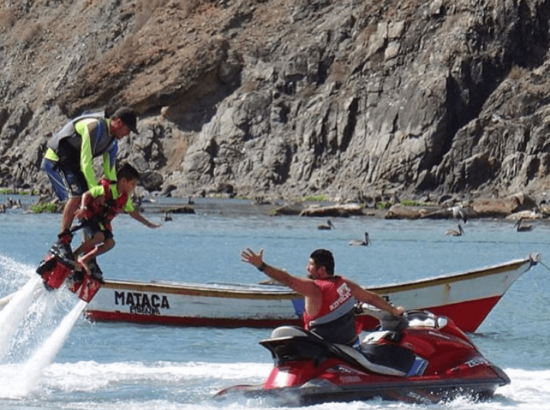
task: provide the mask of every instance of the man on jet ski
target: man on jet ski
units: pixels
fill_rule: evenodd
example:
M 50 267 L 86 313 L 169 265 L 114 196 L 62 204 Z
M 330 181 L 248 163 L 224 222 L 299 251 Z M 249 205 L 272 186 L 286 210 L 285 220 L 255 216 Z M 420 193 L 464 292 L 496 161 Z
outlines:
M 303 296 L 305 301 L 304 322 L 304 327 L 332 343 L 337 343 L 352 346 L 358 344 L 359 338 L 356 330 L 354 313 L 356 301 L 367 303 L 375 307 L 388 312 L 395 316 L 400 316 L 405 312 L 403 307 L 394 307 L 377 294 L 367 290 L 350 280 L 340 276 L 334 275 L 334 259 L 332 253 L 325 249 L 317 249 L 311 255 L 307 266 L 308 278 L 303 278 L 294 276 L 283 270 L 266 264 L 263 260 L 263 248 L 257 254 L 248 248 L 241 252 L 242 261 L 251 264 L 271 278 L 289 287 Z

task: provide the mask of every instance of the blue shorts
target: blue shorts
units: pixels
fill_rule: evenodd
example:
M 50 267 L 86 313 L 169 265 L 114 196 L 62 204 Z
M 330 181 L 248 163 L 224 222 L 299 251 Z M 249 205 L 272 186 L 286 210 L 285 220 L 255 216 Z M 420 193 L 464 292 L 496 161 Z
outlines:
M 83 221 L 82 223 L 83 227 L 82 230 L 86 238 L 89 239 L 96 235 L 97 233 L 102 232 L 104 236 L 104 240 L 113 239 L 114 237 L 113 233 L 109 230 L 105 228 L 104 224 L 94 221 Z
M 76 171 L 64 165 L 60 162 L 53 161 L 45 158 L 41 164 L 41 168 L 47 175 L 51 183 L 53 190 L 60 201 L 65 201 L 70 197 L 81 197 L 87 190 L 87 182 L 81 171 Z

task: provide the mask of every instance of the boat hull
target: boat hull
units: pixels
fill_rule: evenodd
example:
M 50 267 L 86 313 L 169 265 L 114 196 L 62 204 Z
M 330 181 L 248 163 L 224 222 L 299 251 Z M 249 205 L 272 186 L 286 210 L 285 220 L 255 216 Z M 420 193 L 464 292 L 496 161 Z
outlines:
M 165 283 L 155 282 L 148 283 L 125 281 L 106 280 L 86 310 L 86 314 L 91 320 L 166 325 L 232 327 L 275 327 L 285 324 L 300 324 L 304 303 L 300 296 L 284 287 L 254 285 Z M 530 257 L 463 273 L 438 277 L 401 284 L 367 288 L 378 293 L 394 305 L 414 309 L 428 310 L 436 314 L 451 317 L 463 331 L 474 332 L 513 283 L 536 263 L 536 258 Z M 378 325 L 378 320 L 370 316 L 361 316 L 360 320 L 365 330 L 371 329 Z

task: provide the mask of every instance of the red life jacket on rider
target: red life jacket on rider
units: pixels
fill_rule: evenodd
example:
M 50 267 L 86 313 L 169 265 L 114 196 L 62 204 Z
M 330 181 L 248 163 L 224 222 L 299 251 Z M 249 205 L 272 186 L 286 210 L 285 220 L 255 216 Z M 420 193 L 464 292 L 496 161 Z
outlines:
M 104 201 L 97 201 L 95 198 L 87 204 L 87 211 L 84 219 L 89 220 L 94 220 L 105 225 L 105 228 L 111 231 L 112 227 L 110 223 L 119 213 L 121 213 L 128 200 L 128 193 L 121 193 L 118 198 L 114 199 L 111 187 L 112 182 L 106 179 L 101 179 L 100 183 L 104 189 L 104 194 L 105 198 Z
M 352 294 L 351 291 L 341 276 L 335 276 L 325 279 L 319 279 L 315 281 L 316 285 L 321 289 L 323 302 L 320 310 L 318 314 L 313 317 L 305 312 L 303 313 L 304 327 L 322 337 L 329 342 L 351 345 L 357 340 L 357 334 L 355 324 L 355 299 Z

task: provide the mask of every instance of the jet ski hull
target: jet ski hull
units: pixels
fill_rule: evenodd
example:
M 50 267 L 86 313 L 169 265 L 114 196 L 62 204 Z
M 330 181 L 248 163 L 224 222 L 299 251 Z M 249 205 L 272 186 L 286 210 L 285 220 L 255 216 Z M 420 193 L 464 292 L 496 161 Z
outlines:
M 223 397 L 236 393 L 251 397 L 274 398 L 278 404 L 287 406 L 374 399 L 379 399 L 417 403 L 430 403 L 451 400 L 459 396 L 467 396 L 476 400 L 485 400 L 492 397 L 497 388 L 511 382 L 505 372 L 482 356 L 466 335 L 448 318 L 436 316 L 428 312 L 408 311 L 405 329 L 398 323 L 383 320 L 382 324 L 393 325 L 395 330 L 384 330 L 370 333 L 357 348 L 327 342 L 315 334 L 302 329 L 288 326 L 275 329 L 271 338 L 259 342 L 271 352 L 275 365 L 264 384 L 259 386 L 235 386 L 221 391 L 215 396 Z
M 330 402 L 340 402 L 363 401 L 378 399 L 390 401 L 399 401 L 409 403 L 428 404 L 449 401 L 459 397 L 468 397 L 476 401 L 484 401 L 492 398 L 497 388 L 510 382 L 505 374 L 503 378 L 471 381 L 458 380 L 416 381 L 410 380 L 405 382 L 401 381 L 373 383 L 341 386 L 329 385 L 314 387 L 307 386 L 269 389 L 264 389 L 263 385 L 235 386 L 222 391 L 217 394 L 218 397 L 229 397 L 234 394 L 241 395 L 250 398 L 259 398 L 273 400 L 280 406 L 299 406 L 320 404 Z

